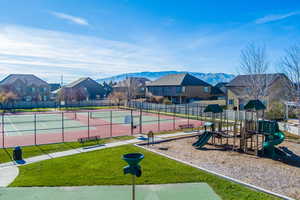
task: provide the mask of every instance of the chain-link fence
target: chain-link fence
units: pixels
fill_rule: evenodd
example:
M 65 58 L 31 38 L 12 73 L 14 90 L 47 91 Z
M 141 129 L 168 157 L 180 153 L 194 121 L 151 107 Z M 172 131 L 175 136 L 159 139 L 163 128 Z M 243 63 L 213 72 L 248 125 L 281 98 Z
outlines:
M 208 119 L 212 117 L 212 113 L 205 113 L 204 111 L 207 105 L 197 104 L 193 103 L 187 104 L 174 104 L 170 105 L 164 104 L 159 104 L 144 102 L 132 101 L 128 103 L 128 107 L 133 108 L 141 109 L 147 111 L 154 111 L 168 113 L 176 113 L 177 115 L 181 115 L 180 114 L 184 117 L 188 118 L 195 118 L 199 120 L 203 120 Z M 252 112 L 241 111 L 229 110 L 224 110 L 222 114 L 223 119 L 225 118 L 232 121 L 237 120 L 249 120 L 255 118 L 256 114 Z M 216 116 L 219 117 L 220 119 L 221 114 Z
M 98 136 L 102 138 L 140 134 L 145 134 L 151 131 L 155 133 L 166 131 L 170 131 L 187 128 L 198 127 L 203 123 L 198 119 L 194 117 L 188 117 L 195 112 L 188 108 L 187 115 L 179 115 L 175 113 L 180 113 L 184 112 L 181 108 L 177 108 L 176 112 L 169 114 L 169 110 L 146 110 L 138 108 L 124 109 L 126 108 L 120 108 L 116 109 L 109 109 L 78 111 L 65 111 L 61 112 L 57 111 L 50 112 L 1 114 L 1 138 L 0 143 L 2 147 L 8 147 L 45 144 L 75 141 L 81 138 L 86 137 Z

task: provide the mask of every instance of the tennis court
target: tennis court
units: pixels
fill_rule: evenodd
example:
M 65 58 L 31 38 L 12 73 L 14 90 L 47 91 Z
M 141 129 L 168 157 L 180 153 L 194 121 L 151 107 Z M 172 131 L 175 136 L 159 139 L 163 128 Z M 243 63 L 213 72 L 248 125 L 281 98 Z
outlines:
M 8 147 L 32 145 L 76 141 L 80 138 L 84 137 L 99 136 L 103 138 L 119 136 L 132 135 L 141 133 L 168 131 L 179 129 L 179 126 L 183 124 L 193 124 L 195 128 L 202 125 L 201 121 L 178 117 L 174 115 L 167 115 L 159 113 L 144 112 L 140 110 L 131 109 L 101 109 L 102 110 L 70 111 L 58 112 L 28 113 L 8 114 L 2 115 L 1 124 L 1 130 L 0 145 L 3 147 Z
M 30 114 L 26 115 L 8 115 L 4 117 L 4 130 L 5 134 L 11 136 L 26 135 L 35 134 L 35 129 L 38 134 L 54 133 L 56 130 L 60 130 L 63 125 L 68 131 L 77 130 L 87 130 L 87 128 L 84 124 L 80 122 L 75 120 L 75 114 L 68 113 L 63 115 L 56 113 L 54 114 L 40 114 L 34 115 Z M 62 124 L 62 120 L 63 122 L 65 124 Z
M 89 187 L 58 187 L 26 188 L 0 188 L 0 192 L 1 200 L 9 200 L 13 199 L 32 200 L 32 199 L 39 200 L 48 200 L 52 199 L 61 200 L 70 199 L 75 200 L 79 200 L 83 199 L 88 200 L 96 200 L 100 199 L 111 200 L 131 200 L 131 186 L 91 186 Z M 177 200 L 187 199 L 192 200 L 197 200 L 201 199 L 210 200 L 219 200 L 221 199 L 212 189 L 208 184 L 204 183 L 188 183 L 184 184 L 174 184 L 152 185 L 137 185 L 136 190 L 136 199 L 155 200 L 164 200 L 168 199 Z

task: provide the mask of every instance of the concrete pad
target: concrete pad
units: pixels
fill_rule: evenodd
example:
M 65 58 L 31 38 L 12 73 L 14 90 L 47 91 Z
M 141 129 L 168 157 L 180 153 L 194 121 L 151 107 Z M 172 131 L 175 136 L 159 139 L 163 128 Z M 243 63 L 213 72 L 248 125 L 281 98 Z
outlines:
M 0 168 L 0 187 L 6 187 L 11 183 L 12 183 L 17 176 L 18 176 L 19 172 L 19 170 L 17 166 L 10 166 L 8 167 Z M 0 198 L 1 200 L 1 195 Z
M 15 199 L 30 200 L 34 199 L 37 200 L 53 200 L 51 199 L 60 200 L 70 199 L 75 200 L 96 200 L 100 199 L 111 200 L 131 200 L 131 186 L 106 186 L 66 187 L 62 187 L 18 188 L 0 188 L 0 196 L 1 200 L 8 200 Z M 193 200 L 221 200 L 221 198 L 212 190 L 208 184 L 204 183 L 187 183 L 183 184 L 173 184 L 151 185 L 136 185 L 136 199 L 145 200 L 167 200 L 165 199 L 180 200 L 184 199 Z

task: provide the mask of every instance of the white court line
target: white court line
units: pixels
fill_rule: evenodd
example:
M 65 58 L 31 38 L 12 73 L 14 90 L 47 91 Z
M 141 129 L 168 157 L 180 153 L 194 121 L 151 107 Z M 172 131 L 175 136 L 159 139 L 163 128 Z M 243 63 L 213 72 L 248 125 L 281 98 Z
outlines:
M 6 119 L 8 119 L 10 124 L 15 130 L 16 132 L 17 130 L 16 135 L 22 136 L 23 135 L 20 130 L 16 127 L 9 117 Z M 5 128 L 5 127 L 4 126 L 4 128 Z

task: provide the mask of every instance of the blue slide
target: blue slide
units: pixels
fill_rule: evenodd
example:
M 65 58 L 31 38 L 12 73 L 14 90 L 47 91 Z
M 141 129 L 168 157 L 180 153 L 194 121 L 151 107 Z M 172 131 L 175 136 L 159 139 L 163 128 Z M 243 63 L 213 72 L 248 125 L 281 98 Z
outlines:
M 208 131 L 205 132 L 201 135 L 200 135 L 198 140 L 194 143 L 193 144 L 194 147 L 196 148 L 200 148 L 204 146 L 212 136 L 213 134 L 212 132 Z

